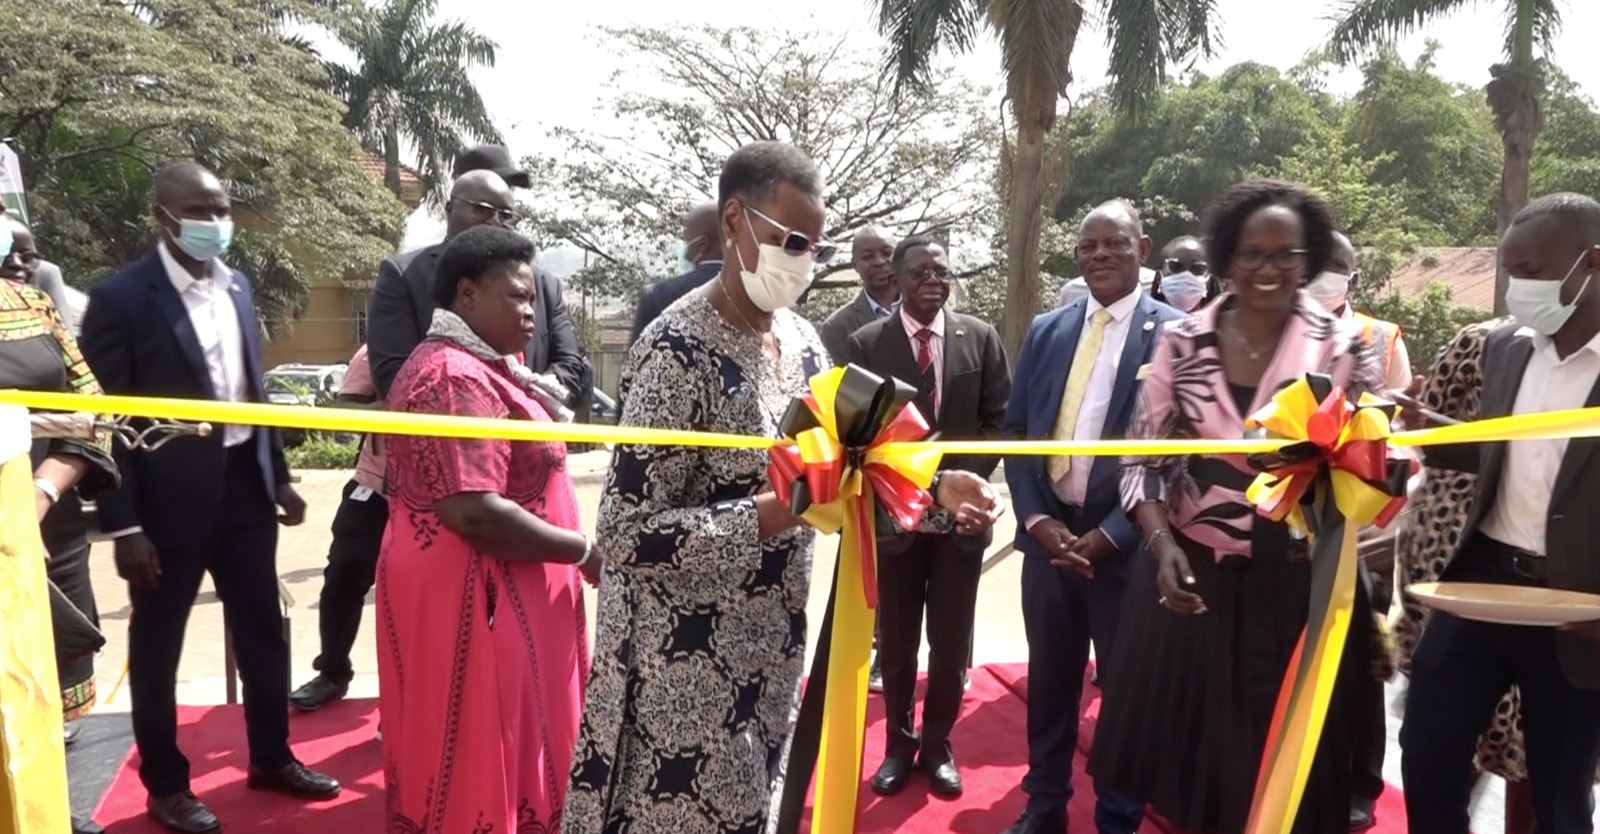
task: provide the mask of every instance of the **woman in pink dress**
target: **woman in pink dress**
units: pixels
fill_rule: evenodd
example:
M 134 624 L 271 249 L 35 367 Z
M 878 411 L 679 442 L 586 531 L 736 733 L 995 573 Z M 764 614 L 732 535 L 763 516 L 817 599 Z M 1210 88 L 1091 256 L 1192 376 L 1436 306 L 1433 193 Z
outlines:
M 525 834 L 558 830 L 588 664 L 581 580 L 599 576 L 588 537 L 581 532 L 563 444 L 393 436 L 387 440 L 390 517 L 377 571 L 380 693 L 390 832 Z M 533 336 L 533 245 L 515 232 L 482 225 L 460 235 L 448 245 L 437 263 L 433 325 L 397 375 L 388 400 L 391 411 L 546 421 L 556 415 L 569 419 L 548 379 L 535 375 L 514 358 Z

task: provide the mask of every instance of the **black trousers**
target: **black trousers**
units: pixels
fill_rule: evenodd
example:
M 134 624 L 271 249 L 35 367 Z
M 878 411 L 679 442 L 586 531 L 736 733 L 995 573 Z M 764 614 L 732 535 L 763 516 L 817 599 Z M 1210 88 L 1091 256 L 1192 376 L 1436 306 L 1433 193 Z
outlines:
M 359 630 L 367 594 L 374 586 L 376 565 L 388 517 L 388 501 L 379 493 L 368 493 L 361 499 L 351 497 L 360 486 L 353 479 L 345 487 L 331 527 L 332 538 L 319 601 L 319 625 L 321 650 L 313 665 L 325 678 L 346 684 L 354 677 L 350 655 Z
M 274 502 L 266 493 L 252 443 L 228 454 L 220 508 L 214 518 L 200 519 L 182 535 L 153 536 L 162 572 L 155 590 L 129 588 L 133 611 L 129 626 L 129 686 L 134 734 L 141 760 L 140 777 L 150 795 L 162 797 L 189 790 L 190 767 L 177 744 L 175 685 L 189 614 L 205 573 L 210 573 L 232 634 L 243 690 L 250 764 L 275 770 L 293 760 L 287 740 L 288 648 L 283 634 L 275 562 L 278 527 Z M 222 636 L 208 633 L 203 638 L 217 641 Z
M 1514 683 L 1520 688 L 1529 787 L 1536 819 L 1535 834 L 1589 834 L 1592 830 L 1594 767 L 1600 756 L 1600 692 L 1578 689 L 1568 682 L 1558 662 L 1553 629 L 1495 624 L 1463 619 L 1444 612 L 1434 612 L 1413 654 L 1405 717 L 1400 734 L 1407 815 L 1412 831 L 1434 834 L 1467 834 L 1470 795 L 1475 778 L 1473 761 L 1478 739 L 1504 692 Z M 1479 534 L 1459 556 L 1448 577 L 1454 581 L 1523 584 L 1502 545 Z
M 880 654 L 887 732 L 886 755 L 910 758 L 920 747 L 924 761 L 937 764 L 949 757 L 948 735 L 959 714 L 963 698 L 962 672 L 967 668 L 985 537 L 958 537 L 954 535 L 911 534 L 908 548 L 881 555 L 878 562 Z M 915 686 L 925 609 L 930 657 L 920 739 L 915 729 Z
M 1376 802 L 1385 788 L 1383 773 L 1388 736 L 1384 683 L 1375 674 L 1360 675 L 1352 700 L 1352 784 L 1355 797 Z M 1363 571 L 1364 581 L 1369 580 L 1374 612 L 1387 615 L 1392 595 L 1381 577 L 1370 575 Z

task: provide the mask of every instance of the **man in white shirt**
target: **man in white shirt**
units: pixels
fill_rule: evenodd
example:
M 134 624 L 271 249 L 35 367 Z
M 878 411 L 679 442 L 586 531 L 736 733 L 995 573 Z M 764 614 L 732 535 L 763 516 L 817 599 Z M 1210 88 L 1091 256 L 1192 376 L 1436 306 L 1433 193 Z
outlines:
M 1007 834 L 1059 834 L 1066 829 L 1065 807 L 1072 795 L 1072 761 L 1076 752 L 1082 690 L 1092 642 L 1100 664 L 1110 656 L 1131 558 L 1138 549 L 1140 534 L 1122 506 L 1116 457 L 1008 458 L 1005 471 L 1019 525 L 1015 543 L 1024 554 L 1022 585 L 1023 616 L 1029 645 L 1028 772 L 1021 785 L 1029 796 L 1025 812 Z M 1138 386 L 1164 323 L 1183 316 L 1143 291 L 1140 264 L 1149 256 L 1150 244 L 1132 207 L 1113 201 L 1094 209 L 1081 224 L 1076 256 L 1090 295 L 1035 319 L 1019 353 L 1003 430 L 1012 439 L 1097 440 L 1122 435 L 1132 415 Z M 1133 834 L 1143 818 L 1139 800 L 1097 787 L 1096 821 L 1100 834 Z
M 1414 651 L 1405 720 L 1400 735 L 1407 816 L 1413 832 L 1467 834 L 1476 742 L 1501 696 L 1513 684 L 1520 689 L 1528 776 L 1537 830 L 1543 834 L 1592 833 L 1594 767 L 1600 756 L 1600 620 L 1550 627 L 1507 625 L 1434 611 Z M 1582 195 L 1556 194 L 1533 201 L 1514 219 L 1500 243 L 1500 263 L 1512 275 L 1505 302 L 1517 322 L 1489 334 L 1485 346 L 1480 416 L 1486 418 L 1600 406 L 1600 291 L 1593 276 L 1600 271 L 1600 203 Z M 1600 492 L 1600 439 L 1542 439 L 1426 448 L 1427 466 L 1477 473 L 1472 512 L 1461 532 L 1461 545 L 1439 578 L 1446 582 L 1470 582 L 1600 593 L 1600 514 L 1593 509 Z
M 154 450 L 114 449 L 122 486 L 97 501 L 102 528 L 113 537 L 118 574 L 127 581 L 133 610 L 129 627 L 129 677 L 133 727 L 149 814 L 174 832 L 210 832 L 221 823 L 191 792 L 189 764 L 176 744 L 175 682 L 189 613 L 204 575 L 211 575 L 232 633 L 243 684 L 249 755 L 248 786 L 312 800 L 333 798 L 340 784 L 296 762 L 288 743 L 288 652 L 279 609 L 275 556 L 278 524 L 302 524 L 306 505 L 292 487 L 277 430 L 222 424 L 208 437 L 179 437 Z M 107 394 L 264 403 L 257 315 L 247 277 L 221 263 L 233 235 L 230 200 L 216 176 L 193 162 L 177 162 L 158 172 L 153 213 L 162 237 L 154 252 L 95 285 L 82 328 L 81 349 Z

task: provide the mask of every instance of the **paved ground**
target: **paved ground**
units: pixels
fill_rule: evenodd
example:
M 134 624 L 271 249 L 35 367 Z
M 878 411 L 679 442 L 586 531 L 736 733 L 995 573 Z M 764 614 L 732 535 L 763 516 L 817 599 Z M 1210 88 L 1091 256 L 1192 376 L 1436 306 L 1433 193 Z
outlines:
M 337 471 L 304 471 L 298 488 L 309 507 L 307 523 L 297 528 L 283 528 L 278 553 L 278 572 L 294 600 L 291 609 L 294 682 L 297 686 L 314 675 L 311 664 L 318 651 L 317 609 L 332 517 L 348 475 Z M 978 604 L 975 663 L 1026 661 L 1026 643 L 1021 614 L 1019 580 L 1022 557 L 999 544 L 1011 541 L 1015 522 L 1008 514 L 996 529 L 995 545 L 985 563 Z M 207 580 L 193 610 L 179 673 L 178 702 L 189 704 L 215 704 L 225 702 L 224 652 L 221 606 Z M 100 656 L 97 667 L 102 716 L 127 711 L 129 701 L 123 684 L 129 607 L 125 585 L 115 574 L 110 543 L 98 543 L 93 551 L 94 583 L 108 644 Z M 609 453 L 597 452 L 574 456 L 571 463 L 586 526 L 591 534 Z M 362 632 L 352 657 L 358 674 L 351 693 L 352 697 L 376 696 L 376 641 L 373 629 L 373 607 L 369 596 Z M 821 622 L 836 546 L 833 536 L 819 538 L 810 605 L 812 645 Z M 1486 833 L 1501 831 L 1499 785 L 1487 785 L 1475 819 L 1475 830 Z M 1399 723 L 1391 718 L 1388 779 L 1398 784 L 1399 750 L 1393 739 Z M 592 623 L 594 592 L 587 592 L 587 602 Z

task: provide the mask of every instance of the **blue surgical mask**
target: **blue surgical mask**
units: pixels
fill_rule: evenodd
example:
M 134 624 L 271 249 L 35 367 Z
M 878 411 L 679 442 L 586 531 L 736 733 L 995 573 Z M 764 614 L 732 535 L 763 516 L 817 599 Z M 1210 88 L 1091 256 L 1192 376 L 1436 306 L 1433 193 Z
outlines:
M 178 247 L 187 255 L 197 261 L 206 262 L 223 256 L 230 247 L 234 229 L 232 219 L 199 220 L 184 218 L 177 218 L 167 212 L 180 226 L 180 232 L 175 242 Z
M 0 217 L 0 261 L 3 261 L 10 254 L 14 241 L 14 233 L 10 222 L 2 217 Z
M 1563 304 L 1560 299 L 1561 290 L 1590 252 L 1585 249 L 1560 281 L 1525 279 L 1513 276 L 1509 278 L 1505 299 L 1508 310 L 1520 324 L 1546 336 L 1553 336 L 1566 324 L 1576 310 L 1578 303 L 1582 300 L 1592 278 L 1592 274 L 1585 274 L 1583 283 L 1570 304 Z
M 1170 305 L 1183 312 L 1188 313 L 1193 311 L 1205 297 L 1206 289 L 1204 281 L 1187 270 L 1174 274 L 1165 276 L 1160 279 L 1160 289 L 1163 296 Z

